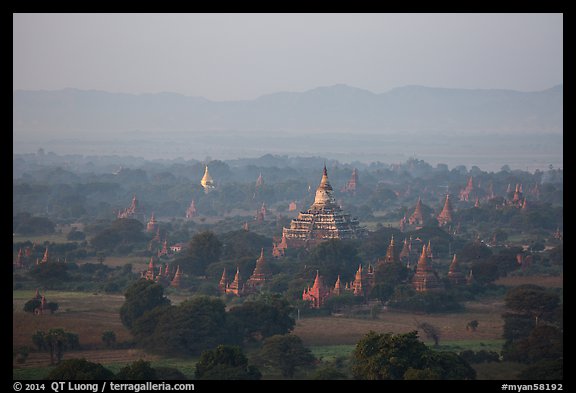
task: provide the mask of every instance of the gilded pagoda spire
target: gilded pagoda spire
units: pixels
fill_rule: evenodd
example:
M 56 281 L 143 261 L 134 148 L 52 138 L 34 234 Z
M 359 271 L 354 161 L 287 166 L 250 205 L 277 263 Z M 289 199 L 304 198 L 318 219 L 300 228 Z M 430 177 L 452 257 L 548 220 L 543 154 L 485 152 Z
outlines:
M 208 170 L 208 165 L 206 165 L 204 174 L 201 180 L 201 184 L 205 191 L 206 192 L 208 192 L 215 188 L 214 182 Z

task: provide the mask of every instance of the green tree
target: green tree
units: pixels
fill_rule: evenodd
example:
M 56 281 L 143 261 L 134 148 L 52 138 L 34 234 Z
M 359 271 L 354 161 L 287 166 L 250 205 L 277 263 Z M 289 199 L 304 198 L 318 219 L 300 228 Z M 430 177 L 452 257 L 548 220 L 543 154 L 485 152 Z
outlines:
M 25 304 L 23 309 L 25 312 L 34 313 L 34 309 L 35 310 L 41 306 L 41 301 L 38 299 L 32 299 L 28 301 Z
M 50 262 L 46 263 L 42 263 L 33 267 L 29 273 L 37 282 L 41 286 L 50 289 L 57 288 L 63 282 L 70 281 L 70 276 L 68 273 L 68 267 L 65 263 Z
M 158 379 L 159 380 L 188 380 L 187 376 L 177 369 L 172 367 L 166 367 L 160 366 L 155 368 Z
M 115 379 L 120 380 L 159 380 L 155 369 L 151 367 L 150 362 L 141 359 L 127 365 L 118 371 Z
M 470 364 L 457 354 L 453 352 L 428 350 L 421 360 L 422 360 L 421 370 L 430 370 L 432 374 L 436 374 L 437 378 L 432 379 L 451 380 L 474 380 L 476 377 L 476 371 L 469 365 Z
M 125 301 L 120 309 L 120 315 L 122 323 L 128 328 L 132 328 L 135 321 L 147 311 L 154 309 L 156 307 L 169 304 L 170 300 L 165 297 L 163 287 L 155 282 L 143 279 L 141 279 L 129 287 L 125 293 Z
M 310 379 L 315 380 L 344 380 L 348 377 L 342 372 L 333 366 L 328 365 L 318 369 L 311 375 Z
M 370 295 L 371 298 L 376 298 L 381 301 L 384 302 L 390 299 L 394 292 L 396 286 L 406 280 L 408 273 L 408 269 L 406 269 L 405 265 L 398 262 L 393 262 L 389 263 L 379 263 L 375 269 L 375 286 Z
M 106 346 L 107 347 L 112 347 L 116 342 L 116 335 L 114 331 L 104 331 L 102 335 L 102 340 Z
M 152 312 L 143 316 L 134 327 L 141 328 L 140 322 L 153 321 L 157 319 L 156 323 L 146 323 L 154 330 L 147 335 L 138 334 L 136 337 L 139 343 L 147 349 L 153 352 L 168 355 L 188 356 L 199 355 L 202 351 L 215 347 L 220 344 L 237 344 L 238 336 L 230 327 L 222 300 L 206 296 L 198 296 L 181 303 L 177 306 L 166 307 L 158 313 Z
M 67 235 L 67 240 L 74 241 L 81 241 L 85 240 L 85 233 L 81 231 L 75 230 L 77 229 L 72 229 Z
M 39 350 L 47 350 L 50 354 L 50 364 L 59 363 L 61 360 L 65 351 L 69 349 L 74 349 L 79 347 L 79 338 L 77 334 L 69 332 L 65 332 L 62 328 L 53 328 L 46 333 L 42 331 L 38 331 L 32 336 L 32 340 Z
M 375 380 L 390 379 L 475 379 L 475 372 L 466 361 L 455 353 L 434 351 L 418 340 L 417 332 L 415 331 L 404 334 L 378 334 L 372 331 L 363 337 L 358 343 L 352 355 L 352 371 L 354 378 Z
M 295 320 L 290 316 L 294 310 L 286 300 L 277 295 L 272 295 L 263 297 L 255 301 L 246 301 L 242 305 L 232 308 L 228 313 L 228 317 L 237 327 L 245 338 L 258 341 L 264 338 L 276 335 L 288 334 L 294 328 Z
M 303 345 L 301 338 L 295 335 L 276 335 L 266 339 L 257 355 L 257 363 L 262 366 L 271 368 L 280 372 L 283 377 L 288 378 L 293 378 L 297 370 L 301 368 L 312 367 L 316 359 L 308 348 Z
M 506 346 L 503 351 L 503 355 L 506 360 L 516 361 L 526 363 L 534 363 L 543 360 L 550 360 L 561 359 L 563 356 L 563 335 L 561 331 L 555 327 L 547 325 L 543 325 L 534 327 L 529 336 L 516 342 L 512 345 Z
M 236 346 L 219 345 L 215 349 L 203 351 L 198 362 L 196 363 L 195 378 L 201 380 L 258 380 L 262 377 L 260 372 L 254 365 L 249 365 L 246 357 L 240 348 Z
M 525 314 L 509 313 L 504 313 L 502 317 L 504 321 L 503 332 L 503 337 L 507 343 L 512 343 L 521 339 L 528 337 L 530 333 L 535 326 L 535 322 L 533 317 L 529 315 Z
M 537 326 L 540 318 L 549 314 L 553 313 L 555 309 L 559 306 L 560 300 L 558 295 L 550 292 L 541 287 L 534 285 L 522 285 L 509 290 L 505 297 L 505 306 L 509 309 L 515 312 L 531 315 L 534 319 Z
M 246 257 L 248 257 L 255 260 L 259 254 L 261 249 L 270 247 L 272 240 L 269 238 L 258 234 L 252 231 L 246 231 L 242 229 L 234 231 L 228 232 L 219 235 L 219 238 L 223 244 L 222 253 L 222 258 L 225 259 L 237 260 Z
M 48 380 L 58 380 L 62 381 L 69 380 L 110 380 L 114 379 L 114 374 L 109 370 L 102 366 L 102 364 L 90 362 L 84 359 L 69 359 L 61 362 L 60 364 L 50 371 L 46 378 Z
M 477 327 L 479 326 L 479 322 L 477 320 L 473 320 L 469 322 L 468 323 L 466 326 L 466 330 L 472 330 L 473 332 L 476 331 Z
M 43 217 L 39 217 L 33 216 L 26 212 L 22 212 L 17 214 L 13 218 L 13 232 L 18 233 L 24 235 L 39 235 L 50 234 L 54 233 L 55 229 L 55 224 L 50 219 Z
M 351 242 L 338 239 L 331 239 L 321 243 L 312 249 L 308 257 L 307 265 L 310 269 L 309 271 L 315 273 L 318 269 L 322 274 L 326 282 L 332 283 L 336 281 L 338 274 L 344 281 L 348 278 L 352 278 L 358 268 L 358 259 L 357 250 L 355 244 Z
M 177 306 L 168 305 L 156 306 L 151 310 L 147 311 L 135 320 L 130 331 L 133 334 L 135 341 L 144 347 L 150 347 L 156 338 L 154 335 L 155 330 L 161 317 L 171 309 Z
M 186 257 L 179 260 L 181 266 L 192 274 L 199 275 L 204 275 L 207 266 L 210 264 L 219 260 L 222 250 L 222 244 L 216 235 L 210 231 L 204 231 L 193 236 L 189 244 Z
M 352 366 L 351 370 L 355 379 L 382 380 L 394 379 L 396 380 L 403 379 L 406 372 L 409 368 L 420 369 L 424 354 L 429 350 L 424 343 L 418 340 L 417 332 L 413 331 L 405 334 L 391 334 L 393 333 L 379 334 L 371 331 L 362 338 L 357 344 L 352 356 Z
M 95 248 L 99 250 L 112 250 L 121 245 L 131 245 L 144 242 L 148 239 L 147 238 L 143 231 L 144 229 L 144 224 L 137 220 L 128 218 L 126 219 L 118 219 L 116 220 L 96 234 L 90 241 Z
M 524 380 L 535 380 L 539 381 L 544 380 L 563 380 L 563 358 L 553 360 L 542 360 L 535 363 L 529 367 L 525 369 L 518 375 L 519 379 Z
M 491 256 L 492 252 L 483 242 L 477 241 L 472 241 L 474 242 L 467 243 L 458 254 L 458 258 L 461 263 L 466 263 L 470 262 L 472 263 L 484 260 Z
M 439 343 L 440 335 L 440 330 L 435 326 L 427 322 L 422 322 L 417 324 L 417 328 L 422 330 L 426 336 L 434 341 L 434 345 L 437 347 Z

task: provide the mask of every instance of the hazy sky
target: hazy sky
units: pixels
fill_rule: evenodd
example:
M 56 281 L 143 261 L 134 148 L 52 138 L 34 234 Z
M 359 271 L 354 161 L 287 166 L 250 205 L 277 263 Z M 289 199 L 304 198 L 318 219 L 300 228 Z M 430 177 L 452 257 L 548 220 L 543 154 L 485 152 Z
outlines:
M 59 89 L 68 87 L 134 93 L 174 92 L 217 100 L 253 99 L 261 95 L 281 91 L 300 91 L 341 83 L 379 93 L 405 85 L 464 88 L 500 88 L 527 91 L 541 90 L 563 83 L 563 14 L 13 14 L 13 89 Z

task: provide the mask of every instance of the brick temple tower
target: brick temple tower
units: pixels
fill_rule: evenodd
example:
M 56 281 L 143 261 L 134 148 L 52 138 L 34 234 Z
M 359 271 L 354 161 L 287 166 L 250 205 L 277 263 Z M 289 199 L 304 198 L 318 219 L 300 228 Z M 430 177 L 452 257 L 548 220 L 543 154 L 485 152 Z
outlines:
M 333 195 L 333 189 L 329 181 L 326 166 L 324 166 L 322 178 L 316 192 L 314 202 L 307 211 L 300 212 L 297 218 L 292 220 L 289 228 L 283 228 L 283 235 L 286 239 L 287 246 L 296 248 L 303 247 L 309 248 L 329 239 L 355 239 L 363 237 L 366 233 L 365 229 L 360 227 L 358 220 L 343 212 L 340 206 L 337 204 Z
M 453 210 L 452 207 L 449 194 L 447 194 L 443 208 L 439 215 L 437 217 L 438 222 L 440 226 L 445 226 L 452 223 Z
M 442 284 L 432 268 L 428 250 L 426 245 L 423 245 L 422 252 L 419 259 L 415 274 L 412 280 L 412 284 L 415 290 L 419 292 L 437 291 L 442 289 Z
M 303 291 L 302 299 L 305 301 L 311 301 L 311 308 L 320 308 L 324 303 L 326 299 L 330 296 L 330 292 L 329 287 L 325 286 L 322 278 L 317 270 L 317 274 L 312 288 L 309 287 Z

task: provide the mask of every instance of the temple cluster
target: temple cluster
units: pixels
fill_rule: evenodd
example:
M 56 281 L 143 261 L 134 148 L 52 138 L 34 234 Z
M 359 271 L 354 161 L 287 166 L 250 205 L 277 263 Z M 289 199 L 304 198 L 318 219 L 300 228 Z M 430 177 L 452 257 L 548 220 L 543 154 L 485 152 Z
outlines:
M 264 256 L 264 251 L 262 247 L 260 256 L 256 261 L 256 265 L 252 274 L 245 283 L 242 281 L 239 268 L 238 266 L 233 281 L 230 282 L 227 275 L 226 269 L 224 268 L 218 287 L 220 292 L 223 294 L 230 294 L 236 296 L 241 296 L 259 292 L 270 280 L 272 276 L 271 272 Z

